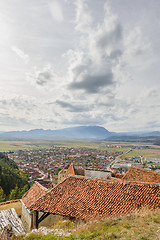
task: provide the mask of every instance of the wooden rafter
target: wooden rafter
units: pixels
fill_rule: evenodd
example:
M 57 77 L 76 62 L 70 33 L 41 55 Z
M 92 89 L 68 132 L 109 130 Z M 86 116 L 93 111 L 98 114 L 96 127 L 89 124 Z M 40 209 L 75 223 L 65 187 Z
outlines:
M 46 217 L 50 215 L 50 213 L 48 213 L 44 212 L 42 216 L 39 218 L 38 217 L 39 213 L 40 212 L 36 211 L 36 226 L 37 230 L 38 228 L 39 223 L 43 221 Z

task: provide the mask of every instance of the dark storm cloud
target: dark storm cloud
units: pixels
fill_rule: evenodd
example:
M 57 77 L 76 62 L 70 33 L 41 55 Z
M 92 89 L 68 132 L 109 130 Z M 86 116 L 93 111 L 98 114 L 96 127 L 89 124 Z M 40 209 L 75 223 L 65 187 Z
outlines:
M 103 87 L 109 86 L 113 84 L 113 76 L 112 72 L 102 75 L 100 74 L 92 75 L 88 74 L 84 75 L 84 76 L 81 81 L 77 82 L 72 82 L 69 86 L 70 89 L 79 89 L 84 90 L 88 93 L 97 93 L 101 91 Z
M 56 103 L 63 108 L 66 108 L 68 111 L 73 112 L 81 112 L 88 111 L 88 108 L 82 105 L 83 104 L 79 105 L 74 105 L 70 103 L 64 101 L 58 100 L 56 100 Z

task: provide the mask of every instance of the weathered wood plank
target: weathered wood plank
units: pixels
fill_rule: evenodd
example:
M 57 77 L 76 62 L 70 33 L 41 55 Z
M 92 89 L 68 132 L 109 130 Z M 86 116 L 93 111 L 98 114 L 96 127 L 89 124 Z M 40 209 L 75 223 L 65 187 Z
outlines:
M 11 225 L 13 230 L 15 234 L 16 235 L 25 233 L 25 231 L 23 225 L 14 208 L 11 208 L 11 209 L 0 211 L 0 226 L 2 229 L 8 225 Z

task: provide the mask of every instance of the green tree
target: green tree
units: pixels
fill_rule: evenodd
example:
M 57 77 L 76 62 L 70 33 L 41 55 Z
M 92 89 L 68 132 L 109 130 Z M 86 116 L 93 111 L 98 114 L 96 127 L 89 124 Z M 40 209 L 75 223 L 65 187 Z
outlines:
M 6 197 L 3 190 L 1 186 L 0 187 L 0 202 L 4 202 Z
M 13 190 L 12 189 L 9 196 L 9 200 L 14 200 L 22 198 L 21 197 L 20 189 L 19 189 L 17 185 Z
M 30 186 L 26 185 L 20 190 L 20 193 L 19 198 L 21 199 L 24 194 L 28 191 L 29 187 Z

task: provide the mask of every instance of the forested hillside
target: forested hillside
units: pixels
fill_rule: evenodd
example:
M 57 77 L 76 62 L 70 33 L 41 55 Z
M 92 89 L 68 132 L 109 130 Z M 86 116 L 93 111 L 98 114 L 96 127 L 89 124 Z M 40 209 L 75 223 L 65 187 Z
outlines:
M 6 200 L 10 200 L 20 198 L 28 189 L 29 188 L 28 177 L 26 173 L 18 169 L 18 167 L 16 163 L 12 160 L 8 158 L 5 154 L 1 153 L 0 154 L 0 202 L 2 202 Z

